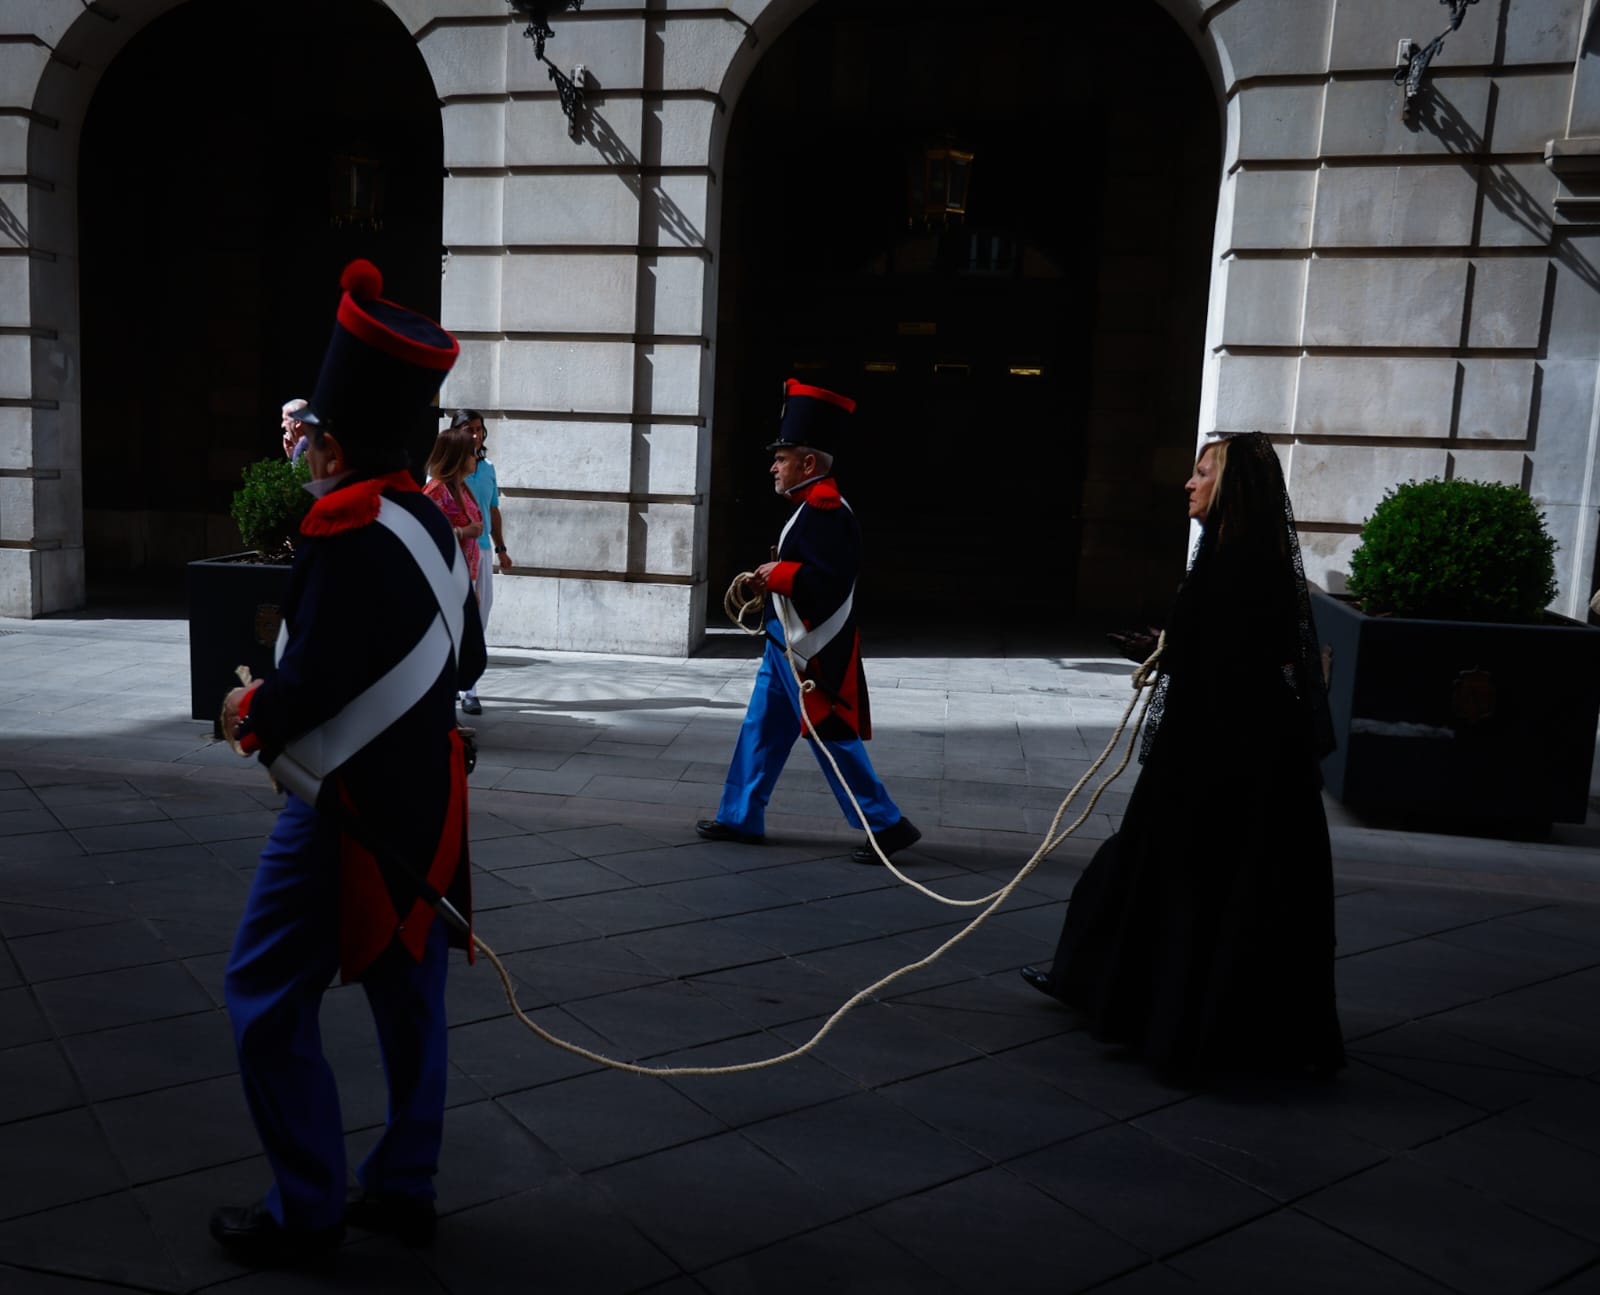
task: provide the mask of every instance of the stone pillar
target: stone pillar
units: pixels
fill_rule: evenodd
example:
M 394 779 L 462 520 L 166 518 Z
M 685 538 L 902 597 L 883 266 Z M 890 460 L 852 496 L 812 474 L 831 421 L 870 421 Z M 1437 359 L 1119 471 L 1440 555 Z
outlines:
M 56 52 L 75 23 L 85 20 L 84 8 L 72 0 L 42 0 L 22 13 L 17 5 L 0 10 L 0 94 L 0 614 L 27 617 L 80 606 L 84 599 L 76 302 L 75 140 L 82 104 L 59 92 L 50 103 L 49 82 L 76 81 L 77 69 Z
M 686 653 L 703 635 L 706 484 L 709 476 L 712 275 L 715 177 L 710 158 L 721 82 L 747 28 L 734 14 L 616 11 L 600 6 L 555 16 L 545 55 L 567 74 L 582 64 L 587 105 L 574 135 L 532 41 L 498 0 L 418 7 L 436 14 L 418 34 L 443 105 L 446 163 L 444 237 L 448 249 L 442 321 L 462 339 L 462 357 L 443 394 L 444 403 L 483 408 L 502 493 L 503 534 L 516 570 L 497 582 L 490 637 L 499 642 L 595 651 Z
M 1229 131 L 1202 433 L 1260 428 L 1279 437 L 1306 546 L 1308 575 L 1338 591 L 1362 522 L 1387 488 L 1411 478 L 1446 476 L 1518 483 L 1530 489 L 1560 541 L 1561 608 L 1586 600 L 1594 537 L 1582 542 L 1580 518 L 1594 459 L 1590 428 L 1599 333 L 1594 324 L 1596 279 L 1590 254 L 1555 228 L 1556 183 L 1541 159 L 1548 139 L 1565 127 L 1583 6 L 1576 0 L 1481 0 L 1435 58 L 1413 121 L 1403 121 L 1393 75 L 1399 38 L 1428 42 L 1445 23 L 1434 0 L 1311 0 L 1291 6 L 1240 0 L 1204 26 L 1224 73 Z
M 1567 437 L 1535 461 L 1534 491 L 1548 502 L 1547 515 L 1575 567 L 1571 582 L 1564 581 L 1558 609 L 1583 619 L 1588 594 L 1600 579 L 1596 564 L 1600 519 L 1600 363 L 1595 341 L 1600 334 L 1600 236 L 1595 230 L 1600 221 L 1600 3 L 1588 0 L 1574 59 L 1572 91 L 1566 129 L 1545 142 L 1544 159 L 1555 178 L 1555 259 L 1551 301 L 1550 353 L 1542 366 L 1541 403 L 1570 427 L 1588 426 L 1587 437 Z M 1556 60 L 1567 55 L 1567 28 L 1547 34 L 1559 42 L 1545 52 Z

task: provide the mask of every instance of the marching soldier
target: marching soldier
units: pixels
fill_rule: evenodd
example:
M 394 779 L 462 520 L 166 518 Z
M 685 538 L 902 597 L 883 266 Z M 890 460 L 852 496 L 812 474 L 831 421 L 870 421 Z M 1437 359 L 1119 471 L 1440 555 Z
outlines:
M 225 989 L 247 1101 L 273 1173 L 271 1189 L 255 1204 L 217 1209 L 211 1234 L 240 1261 L 264 1265 L 304 1262 L 333 1251 L 349 1223 L 423 1243 L 431 1239 L 446 1080 L 445 972 L 447 936 L 466 939 L 469 904 L 465 751 L 453 718 L 457 690 L 472 685 L 485 665 L 483 636 L 461 551 L 441 511 L 417 489 L 406 454 L 459 347 L 437 323 L 382 298 L 381 276 L 369 262 L 357 261 L 345 270 L 336 324 L 313 397 L 296 416 L 305 426 L 315 502 L 303 524 L 286 602 L 276 672 L 262 684 L 231 692 L 224 703 L 224 730 L 246 751 L 257 753 L 287 797 L 259 862 L 226 971 Z M 362 983 L 376 1022 L 390 1093 L 387 1127 L 357 1172 L 360 1186 L 347 1203 L 343 1131 L 334 1079 L 322 1052 L 317 1020 L 322 996 L 334 974 Z
M 757 843 L 763 841 L 765 808 L 794 743 L 803 730 L 801 704 L 861 806 L 878 847 L 887 855 L 913 845 L 922 834 L 899 810 L 874 771 L 863 742 L 871 736 L 870 710 L 853 601 L 861 551 L 859 525 L 831 475 L 835 453 L 845 447 L 856 402 L 834 392 L 788 379 L 778 438 L 770 445 L 775 492 L 799 504 L 780 536 L 775 558 L 753 572 L 757 589 L 765 594 L 766 651 L 736 744 L 716 818 L 695 825 L 702 838 Z M 861 822 L 822 751 L 814 752 L 848 821 L 859 828 Z M 795 656 L 795 666 L 814 687 L 801 694 L 784 651 L 786 641 Z M 861 845 L 851 855 L 859 863 L 877 862 L 871 843 Z

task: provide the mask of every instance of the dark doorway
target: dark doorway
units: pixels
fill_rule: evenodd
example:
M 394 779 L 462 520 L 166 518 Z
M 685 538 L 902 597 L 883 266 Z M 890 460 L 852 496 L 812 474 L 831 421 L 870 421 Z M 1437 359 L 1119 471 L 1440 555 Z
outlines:
M 442 127 L 432 80 L 414 43 L 394 15 L 376 0 L 278 0 L 270 5 L 191 0 L 140 31 L 104 75 L 84 123 L 80 161 L 81 298 L 85 545 L 91 592 L 102 595 L 133 585 L 158 590 L 181 579 L 183 562 L 241 548 L 228 508 L 245 464 L 279 453 L 279 407 L 290 398 L 309 395 L 332 324 L 340 268 L 354 256 L 370 257 L 385 274 L 385 295 L 436 315 L 441 297 Z
M 1197 425 L 1212 226 L 1220 167 L 1220 126 L 1214 98 L 1194 48 L 1155 3 L 1084 7 L 1039 0 L 997 0 L 980 8 L 947 0 L 822 0 L 773 43 L 736 107 L 726 150 L 708 575 L 714 624 L 728 578 L 764 559 L 788 506 L 772 497 L 765 453 L 786 375 L 834 387 L 858 399 L 854 447 L 837 465 L 842 488 L 862 521 L 867 554 L 859 604 L 864 623 L 905 631 L 1019 617 L 1035 629 L 1063 626 L 1080 610 L 1131 615 L 1165 603 L 1183 566 L 1186 531 L 1181 488 Z M 964 215 L 928 214 L 929 151 L 948 147 L 973 156 Z

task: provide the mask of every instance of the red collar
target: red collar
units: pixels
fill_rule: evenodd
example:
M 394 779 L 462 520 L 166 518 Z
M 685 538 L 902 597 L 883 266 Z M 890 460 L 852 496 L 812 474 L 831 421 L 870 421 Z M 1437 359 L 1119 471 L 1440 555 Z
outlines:
M 819 479 L 801 486 L 791 493 L 789 497 L 797 502 L 825 510 L 837 509 L 842 505 L 843 501 L 835 480 L 831 476 Z
M 415 492 L 419 489 L 409 472 L 403 470 L 377 477 L 363 479 L 339 487 L 315 501 L 299 528 L 305 536 L 326 536 L 361 528 L 376 521 L 383 491 L 388 489 L 400 492 Z

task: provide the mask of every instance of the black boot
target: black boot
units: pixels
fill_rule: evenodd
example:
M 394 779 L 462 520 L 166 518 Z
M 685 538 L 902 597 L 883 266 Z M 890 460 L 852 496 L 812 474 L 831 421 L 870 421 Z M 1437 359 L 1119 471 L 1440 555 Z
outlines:
M 409 1246 L 422 1247 L 431 1244 L 435 1235 L 437 1223 L 436 1207 L 432 1199 L 416 1196 L 385 1194 L 369 1194 L 361 1188 L 351 1189 L 347 1201 L 345 1220 L 350 1225 L 363 1230 L 392 1236 Z
M 902 816 L 896 823 L 873 834 L 873 839 L 881 853 L 886 857 L 915 844 L 921 837 L 921 831 L 907 818 Z M 855 863 L 872 864 L 879 861 L 878 854 L 871 844 L 864 844 L 853 851 L 851 857 Z
M 291 1267 L 327 1261 L 343 1240 L 344 1223 L 321 1229 L 291 1228 L 280 1225 L 262 1201 L 248 1206 L 227 1206 L 216 1209 L 211 1216 L 209 1227 L 212 1236 L 236 1261 L 254 1267 Z
M 696 827 L 697 834 L 706 840 L 735 842 L 745 844 L 764 844 L 765 836 L 745 833 L 717 820 L 697 820 Z

